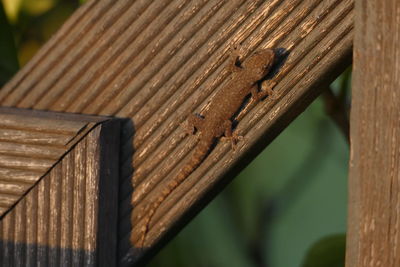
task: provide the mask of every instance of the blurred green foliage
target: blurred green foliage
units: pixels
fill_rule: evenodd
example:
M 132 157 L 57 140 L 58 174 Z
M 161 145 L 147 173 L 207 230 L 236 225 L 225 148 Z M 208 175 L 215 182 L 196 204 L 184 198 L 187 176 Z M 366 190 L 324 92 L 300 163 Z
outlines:
M 43 44 L 50 38 L 79 5 L 79 0 L 0 0 L 3 4 L 9 23 L 8 27 L 12 29 L 19 64 L 22 66 L 26 64 Z M 7 38 L 8 40 L 12 40 L 12 38 Z M 0 28 L 4 28 L 2 24 Z
M 345 234 L 337 234 L 329 236 L 323 238 L 314 243 L 307 253 L 305 260 L 302 267 L 344 267 L 345 257 L 346 242 L 346 238 Z
M 161 266 L 188 266 L 197 267 L 230 266 L 234 267 L 261 266 L 283 267 L 302 266 L 329 266 L 327 265 L 306 265 L 310 262 L 326 259 L 344 257 L 342 248 L 337 243 L 330 245 L 318 240 L 325 236 L 345 232 L 346 228 L 348 146 L 342 135 L 329 117 L 325 114 L 323 101 L 319 98 L 281 134 L 207 207 L 169 244 L 148 265 L 152 267 Z M 62 24 L 65 19 L 85 0 L 1 0 L 5 8 L 9 23 L 7 22 L 2 6 L 0 12 L 0 84 L 9 79 L 18 69 L 18 59 L 22 67 Z M 348 95 L 350 71 L 348 71 L 333 84 L 336 92 L 345 90 Z
M 17 53 L 13 37 L 11 28 L 9 24 L 2 4 L 0 2 L 0 87 L 7 81 L 15 74 L 19 67 L 17 56 Z

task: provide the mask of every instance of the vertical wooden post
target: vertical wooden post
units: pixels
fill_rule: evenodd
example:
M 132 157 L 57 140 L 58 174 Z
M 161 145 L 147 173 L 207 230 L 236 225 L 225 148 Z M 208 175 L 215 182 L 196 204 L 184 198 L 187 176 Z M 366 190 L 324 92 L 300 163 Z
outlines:
M 346 266 L 350 267 L 365 266 L 400 266 L 400 0 L 355 0 L 355 23 L 353 85 L 352 107 L 351 114 L 351 147 L 349 197 L 349 212 L 347 245 Z

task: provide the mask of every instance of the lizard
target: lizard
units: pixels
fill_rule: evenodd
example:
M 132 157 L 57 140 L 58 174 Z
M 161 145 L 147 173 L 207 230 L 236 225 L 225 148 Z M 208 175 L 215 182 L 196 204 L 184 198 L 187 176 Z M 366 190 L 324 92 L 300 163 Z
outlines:
M 198 142 L 189 160 L 180 169 L 177 174 L 167 185 L 160 195 L 152 202 L 144 220 L 144 225 L 141 230 L 140 247 L 143 248 L 145 239 L 148 232 L 150 223 L 153 216 L 160 205 L 203 161 L 207 157 L 216 141 L 224 136 L 232 141 L 232 148 L 239 138 L 235 133 L 232 133 L 232 120 L 243 104 L 247 96 L 251 94 L 252 101 L 258 101 L 264 97 L 272 94 L 275 83 L 267 84 L 263 82 L 261 91 L 258 90 L 258 84 L 270 71 L 275 59 L 275 52 L 271 49 L 261 49 L 255 52 L 242 62 L 240 60 L 241 55 L 236 47 L 231 55 L 226 67 L 230 76 L 223 86 L 220 88 L 212 99 L 207 110 L 202 115 L 192 114 L 187 118 L 187 131 L 193 134 L 199 131 Z

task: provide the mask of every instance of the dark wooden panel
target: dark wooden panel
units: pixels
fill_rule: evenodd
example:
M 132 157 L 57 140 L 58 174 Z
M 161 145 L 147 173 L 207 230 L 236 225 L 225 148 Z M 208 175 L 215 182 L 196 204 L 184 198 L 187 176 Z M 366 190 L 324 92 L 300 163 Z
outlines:
M 61 157 L 65 154 L 85 135 L 99 122 L 106 120 L 105 117 L 81 116 L 79 120 L 77 115 L 63 115 L 52 112 L 50 113 L 25 110 L 19 110 L 11 108 L 0 108 L 0 214 L 0 218 L 10 208 L 37 182 L 59 161 Z
M 347 67 L 351 59 L 353 19 L 353 0 L 284 0 L 266 1 L 262 0 L 202 1 L 176 0 L 172 1 L 123 0 L 119 1 L 91 1 L 69 20 L 60 31 L 38 54 L 35 58 L 0 91 L 0 105 L 80 113 L 109 115 L 132 119 L 123 125 L 121 160 L 120 211 L 120 264 L 130 264 L 140 258 L 145 249 L 131 250 L 130 235 L 136 247 L 148 203 L 155 199 L 183 162 L 187 161 L 195 144 L 195 138 L 184 138 L 180 125 L 190 113 L 204 111 L 210 99 L 227 78 L 227 73 L 223 68 L 232 46 L 242 42 L 246 55 L 259 48 L 270 47 L 277 49 L 280 61 L 274 72 L 273 81 L 277 82 L 274 100 L 268 99 L 251 107 L 244 113 L 236 130 L 245 137 L 236 151 L 232 151 L 229 144 L 220 142 L 209 157 L 202 164 L 163 204 L 154 216 L 145 246 L 151 247 L 183 225 L 184 217 L 188 219 L 217 192 L 317 96 L 322 89 Z M 131 197 L 131 183 L 135 188 Z M 129 221 L 132 213 L 133 229 Z
M 348 226 L 346 266 L 387 266 L 391 267 L 400 266 L 400 231 L 399 211 L 400 201 L 400 103 L 400 34 L 400 2 L 396 0 L 381 1 L 377 0 L 368 1 L 356 0 L 355 16 L 354 62 L 352 83 L 351 137 Z
M 115 120 L 109 120 L 99 124 L 93 128 L 66 154 L 0 221 L 0 266 L 116 266 L 117 202 L 119 137 L 119 122 Z

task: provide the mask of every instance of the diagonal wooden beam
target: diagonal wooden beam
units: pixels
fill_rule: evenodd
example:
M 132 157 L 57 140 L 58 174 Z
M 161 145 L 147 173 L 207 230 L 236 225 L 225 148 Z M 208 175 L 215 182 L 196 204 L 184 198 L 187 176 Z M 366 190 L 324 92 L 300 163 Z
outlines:
M 141 259 L 149 247 L 153 252 L 179 229 L 301 112 L 334 78 L 350 64 L 351 58 L 353 23 L 353 0 L 284 0 L 264 1 L 260 0 L 204 1 L 176 0 L 170 1 L 124 0 L 118 1 L 104 0 L 89 2 L 77 11 L 29 64 L 16 75 L 0 92 L 0 104 L 6 106 L 114 116 L 131 119 L 123 127 L 122 139 L 119 226 L 119 257 L 121 265 L 129 265 Z M 160 194 L 182 164 L 187 161 L 195 144 L 195 138 L 185 138 L 181 125 L 189 114 L 206 109 L 209 101 L 227 78 L 227 72 L 223 70 L 231 47 L 240 43 L 244 46 L 246 56 L 256 49 L 268 47 L 276 49 L 279 61 L 270 78 L 276 83 L 274 100 L 268 99 L 247 109 L 234 131 L 245 137 L 234 152 L 227 143 L 219 142 L 207 159 L 163 203 L 157 211 L 151 224 L 144 248 L 137 246 L 148 204 Z

